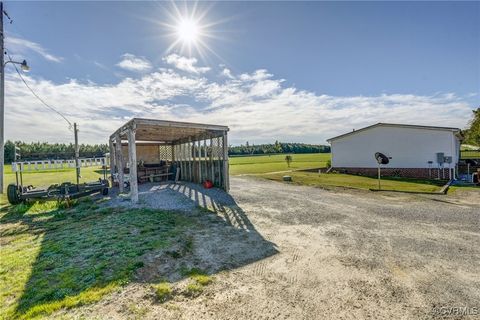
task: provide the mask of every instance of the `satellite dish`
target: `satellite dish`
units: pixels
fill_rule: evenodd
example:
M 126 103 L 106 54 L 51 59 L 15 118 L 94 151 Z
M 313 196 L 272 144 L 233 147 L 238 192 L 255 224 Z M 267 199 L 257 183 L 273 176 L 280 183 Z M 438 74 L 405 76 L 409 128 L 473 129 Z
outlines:
M 385 155 L 383 153 L 377 152 L 375 154 L 375 159 L 377 160 L 378 164 L 382 164 L 384 165 L 389 163 L 389 158 Z

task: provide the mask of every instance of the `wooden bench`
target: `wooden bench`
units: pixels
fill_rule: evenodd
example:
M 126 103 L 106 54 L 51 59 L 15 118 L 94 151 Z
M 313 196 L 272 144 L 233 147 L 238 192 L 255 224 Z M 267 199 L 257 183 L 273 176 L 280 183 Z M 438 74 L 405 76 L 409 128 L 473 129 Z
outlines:
M 173 173 L 161 173 L 157 174 L 149 174 L 142 176 L 141 176 L 137 178 L 141 181 L 145 181 L 150 180 L 150 182 L 153 182 L 153 178 L 158 177 L 167 177 L 171 175 L 173 175 Z

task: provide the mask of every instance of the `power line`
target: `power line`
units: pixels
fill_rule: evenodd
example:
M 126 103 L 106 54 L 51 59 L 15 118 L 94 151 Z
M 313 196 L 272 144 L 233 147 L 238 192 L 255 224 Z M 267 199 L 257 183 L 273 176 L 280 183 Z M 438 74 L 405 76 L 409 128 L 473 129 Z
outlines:
M 21 79 L 22 81 L 29 90 L 43 105 L 59 115 L 68 123 L 70 131 L 72 128 L 72 123 L 60 112 L 53 107 L 48 104 L 31 88 L 23 77 L 21 73 L 15 64 L 13 64 L 14 67 L 17 73 Z M 10 60 L 13 60 L 8 52 L 6 52 Z

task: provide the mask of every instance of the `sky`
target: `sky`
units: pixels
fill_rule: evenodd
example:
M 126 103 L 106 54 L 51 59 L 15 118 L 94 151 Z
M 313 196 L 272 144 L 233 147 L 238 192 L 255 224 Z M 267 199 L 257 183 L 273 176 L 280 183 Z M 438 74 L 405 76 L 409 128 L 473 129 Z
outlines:
M 480 2 L 136 2 L 7 2 L 4 7 L 13 21 L 10 25 L 5 17 L 6 49 L 15 61 L 27 60 L 32 70 L 22 75 L 31 88 L 46 102 L 80 127 L 80 141 L 86 143 L 106 143 L 109 135 L 132 117 L 139 117 L 226 125 L 230 127 L 229 142 L 235 145 L 243 143 L 298 142 L 325 144 L 330 137 L 379 122 L 448 126 L 465 128 L 480 100 Z M 30 141 L 72 142 L 73 134 L 65 120 L 47 108 L 27 90 L 11 63 L 6 66 L 6 139 Z M 186 39 L 184 33 L 185 22 L 195 21 L 197 37 Z

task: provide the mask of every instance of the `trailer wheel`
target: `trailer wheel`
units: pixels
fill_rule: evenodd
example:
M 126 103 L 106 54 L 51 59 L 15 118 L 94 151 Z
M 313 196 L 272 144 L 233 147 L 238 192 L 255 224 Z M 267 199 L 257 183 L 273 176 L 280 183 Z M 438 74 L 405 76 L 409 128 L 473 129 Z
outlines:
M 109 189 L 108 188 L 104 188 L 103 190 L 102 188 L 102 195 L 104 195 L 104 196 L 108 195 L 109 191 Z
M 18 204 L 22 202 L 20 198 L 17 186 L 14 184 L 9 184 L 7 188 L 7 197 L 10 204 L 14 205 Z

